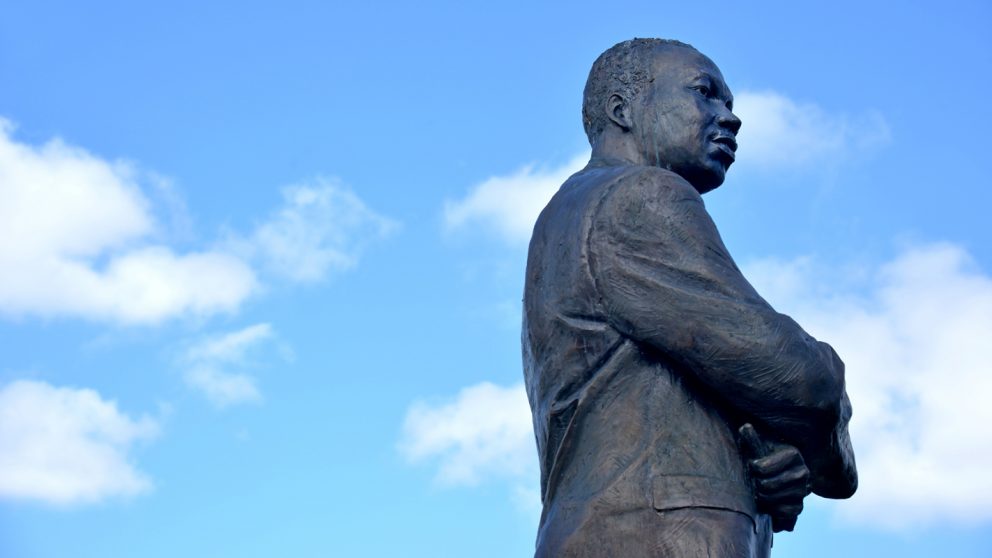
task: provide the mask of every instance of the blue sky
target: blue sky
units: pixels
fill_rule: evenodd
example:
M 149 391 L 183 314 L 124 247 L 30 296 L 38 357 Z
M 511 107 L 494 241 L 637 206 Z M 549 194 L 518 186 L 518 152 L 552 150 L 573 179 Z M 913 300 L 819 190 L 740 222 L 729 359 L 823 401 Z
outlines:
M 0 538 L 0 555 L 13 557 L 296 556 L 513 557 L 532 553 L 537 518 L 537 472 L 519 357 L 519 305 L 528 227 L 555 187 L 589 155 L 580 120 L 581 91 L 590 65 L 601 50 L 634 35 L 679 38 L 709 55 L 723 70 L 743 119 L 738 162 L 706 203 L 737 261 L 765 298 L 836 348 L 847 363 L 862 486 L 853 500 L 834 503 L 811 498 L 795 532 L 775 537 L 775 556 L 992 556 L 992 407 L 984 401 L 992 386 L 987 350 L 992 334 L 992 254 L 987 173 L 992 9 L 984 2 L 799 5 L 792 3 L 623 3 L 445 3 L 334 5 L 327 3 L 71 3 L 36 1 L 0 7 Z

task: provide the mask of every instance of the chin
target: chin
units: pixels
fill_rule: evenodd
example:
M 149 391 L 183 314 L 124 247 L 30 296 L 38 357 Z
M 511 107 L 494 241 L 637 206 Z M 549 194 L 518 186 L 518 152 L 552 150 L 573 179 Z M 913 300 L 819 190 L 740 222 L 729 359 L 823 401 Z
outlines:
M 683 176 L 701 195 L 714 190 L 722 185 L 725 179 L 726 171 L 721 165 L 720 169 L 706 169 L 700 172 L 693 173 L 691 176 Z

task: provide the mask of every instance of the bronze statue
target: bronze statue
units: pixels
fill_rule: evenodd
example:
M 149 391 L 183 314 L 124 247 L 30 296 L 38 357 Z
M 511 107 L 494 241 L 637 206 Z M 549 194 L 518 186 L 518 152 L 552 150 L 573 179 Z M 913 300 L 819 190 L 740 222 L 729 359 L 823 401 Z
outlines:
M 857 475 L 847 427 L 852 411 L 845 389 L 844 365 L 830 346 L 816 340 L 762 299 L 741 274 L 705 209 L 701 195 L 721 185 L 734 158 L 741 121 L 732 113 L 733 98 L 716 64 L 687 44 L 661 39 L 634 39 L 609 48 L 593 64 L 584 93 L 583 122 L 593 150 L 589 164 L 564 183 L 537 220 L 530 246 L 525 287 L 523 345 L 525 375 L 540 459 L 543 508 L 536 557 L 768 557 L 773 531 L 792 530 L 809 491 L 828 498 L 849 498 L 857 487 Z

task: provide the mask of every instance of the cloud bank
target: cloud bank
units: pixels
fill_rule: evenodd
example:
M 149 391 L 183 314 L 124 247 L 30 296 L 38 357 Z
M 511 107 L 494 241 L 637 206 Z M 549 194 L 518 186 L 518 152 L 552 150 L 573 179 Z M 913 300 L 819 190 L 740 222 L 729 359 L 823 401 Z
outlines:
M 333 272 L 354 268 L 365 245 L 390 233 L 398 224 L 370 210 L 359 197 L 333 180 L 319 179 L 282 189 L 282 204 L 248 235 L 231 234 L 214 249 L 181 253 L 154 240 L 159 227 L 153 216 L 151 198 L 174 209 L 180 228 L 188 229 L 182 203 L 161 177 L 141 172 L 126 162 L 105 160 L 56 138 L 38 147 L 14 140 L 12 124 L 0 117 L 0 221 L 0 316 L 67 316 L 123 324 L 153 324 L 185 315 L 202 316 L 235 312 L 248 297 L 260 290 L 254 264 L 280 279 L 296 282 L 318 282 Z
M 123 162 L 108 162 L 56 138 L 37 148 L 12 139 L 13 125 L 0 118 L 0 209 L 0 309 L 0 314 L 19 315 L 67 316 L 129 324 L 148 324 L 185 314 L 202 315 L 233 311 L 257 288 L 252 270 L 238 258 L 215 250 L 179 254 L 150 240 L 155 227 L 148 200 L 140 189 L 137 170 Z
M 134 466 L 128 452 L 135 443 L 152 439 L 158 434 L 159 428 L 155 421 L 147 417 L 132 419 L 118 410 L 114 402 L 105 400 L 94 390 L 50 386 L 45 382 L 19 380 L 0 388 L 0 498 L 40 501 L 61 506 L 97 502 L 110 497 L 134 496 L 151 490 L 152 484 L 149 478 Z

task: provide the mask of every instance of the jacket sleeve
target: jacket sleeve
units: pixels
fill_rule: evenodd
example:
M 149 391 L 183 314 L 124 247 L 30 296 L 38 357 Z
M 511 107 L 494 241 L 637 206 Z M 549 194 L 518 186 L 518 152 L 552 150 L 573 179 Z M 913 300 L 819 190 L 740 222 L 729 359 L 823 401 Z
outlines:
M 593 216 L 588 239 L 589 267 L 611 325 L 666 362 L 718 406 L 801 450 L 812 474 L 814 492 L 827 497 L 846 498 L 855 491 L 857 478 L 847 427 L 851 411 L 845 388 L 843 363 L 831 347 L 810 337 L 791 317 L 778 313 L 754 291 L 732 260 L 698 193 L 678 175 L 659 169 L 648 168 L 625 177 L 605 193 Z

